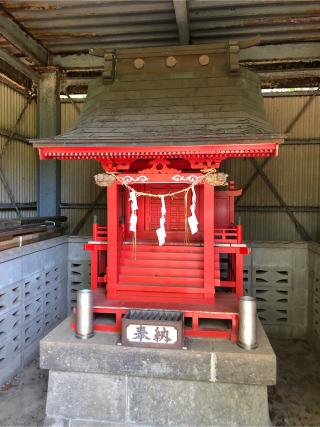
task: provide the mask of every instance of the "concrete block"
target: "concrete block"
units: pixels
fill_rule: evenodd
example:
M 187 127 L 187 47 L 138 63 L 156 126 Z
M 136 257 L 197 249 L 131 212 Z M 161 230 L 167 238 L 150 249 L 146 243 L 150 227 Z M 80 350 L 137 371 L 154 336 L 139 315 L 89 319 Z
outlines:
M 72 242 L 72 237 L 69 238 L 68 252 L 68 256 L 69 260 L 90 260 L 90 251 L 85 251 L 84 248 L 84 244 L 85 244 L 87 240 L 83 239 L 77 242 Z
M 44 427 L 69 427 L 71 426 L 70 421 L 69 419 L 58 417 L 46 417 L 44 421 Z M 86 427 L 88 427 L 88 424 L 86 424 Z
M 0 285 L 0 290 L 4 287 L 17 282 L 21 280 L 23 278 L 21 258 L 17 258 L 6 262 L 1 263 L 0 266 L 0 278 L 1 276 Z
M 309 271 L 306 269 L 298 269 L 294 268 L 292 271 L 292 281 L 293 287 L 308 288 Z
M 68 248 L 67 244 L 61 244 L 47 249 L 44 253 L 44 268 L 47 269 L 63 263 L 67 262 L 68 256 Z
M 106 420 L 100 421 L 96 420 L 92 420 L 70 419 L 69 422 L 70 422 L 69 426 L 72 427 L 89 427 L 87 426 L 94 427 L 109 427 L 107 426 L 114 427 L 131 427 L 134 425 L 130 423 L 125 423 L 119 422 L 121 423 L 117 423 L 110 421 L 110 422 Z M 143 425 L 139 424 L 139 427 L 151 427 L 149 426 Z
M 13 335 L 5 340 L 0 342 L 0 371 L 5 368 L 10 364 L 11 360 L 21 353 L 21 335 L 19 330 L 16 335 Z
M 26 300 L 34 298 L 36 294 L 38 294 L 44 290 L 44 285 L 43 276 L 41 272 L 37 273 L 25 278 L 23 278 L 22 283 L 22 290 L 23 298 L 26 302 Z
M 292 325 L 288 324 L 264 324 L 264 327 L 266 332 L 269 337 L 282 338 L 292 338 Z
M 94 337 L 85 342 L 75 338 L 74 333 L 70 328 L 70 317 L 62 323 L 41 341 L 41 347 L 40 364 L 42 368 L 58 371 L 73 371 L 98 373 L 112 375 L 127 375 L 171 379 L 202 381 L 215 381 L 219 375 L 220 381 L 227 382 L 234 379 L 229 376 L 224 377 L 224 366 L 220 372 L 215 371 L 222 366 L 216 364 L 218 352 L 228 354 L 228 358 L 233 360 L 233 370 L 239 372 L 243 381 L 249 382 L 263 380 L 263 384 L 274 384 L 273 370 L 260 368 L 264 363 L 275 364 L 274 354 L 260 323 L 258 328 L 259 350 L 255 352 L 255 357 L 250 359 L 250 370 L 256 370 L 256 376 L 249 375 L 238 360 L 243 354 L 243 350 L 229 342 L 205 339 L 198 339 L 190 340 L 187 350 L 173 350 L 145 349 L 121 346 L 116 345 L 119 339 L 119 334 L 96 333 Z M 263 373 L 259 374 L 260 369 Z
M 252 265 L 259 268 L 260 266 L 271 267 L 277 268 L 279 265 L 279 261 L 281 260 L 281 267 L 292 268 L 292 250 L 289 245 L 289 248 L 276 248 L 268 247 L 258 248 L 254 248 L 252 256 Z
M 252 276 L 252 286 L 266 286 L 275 287 L 282 286 L 280 287 L 288 286 L 292 286 L 292 273 L 290 268 L 278 266 L 279 267 L 270 267 L 262 265 L 258 267 L 253 267 Z
M 0 317 L 0 341 L 6 341 L 10 337 L 15 336 L 20 333 L 22 326 L 22 311 L 20 306 L 17 307 L 4 314 Z
M 244 289 L 246 290 L 247 294 L 251 288 L 252 284 L 252 270 L 250 266 L 244 266 L 243 271 L 243 279 Z
M 60 372 L 50 371 L 49 375 L 48 392 L 46 412 L 48 417 L 57 417 L 104 420 L 119 422 L 124 421 L 126 413 L 126 377 L 110 376 L 99 374 L 90 374 L 79 372 Z
M 44 275 L 43 273 L 44 278 L 45 288 L 47 289 L 51 287 L 60 281 L 59 266 L 55 265 L 57 266 L 50 267 L 44 270 Z
M 287 324 L 291 323 L 289 317 L 289 312 L 288 307 L 285 307 L 277 308 L 272 305 L 270 305 L 264 304 L 261 308 L 258 303 L 257 308 L 258 317 L 264 326 L 264 327 L 269 324 L 276 324 L 283 323 L 281 324 L 287 323 Z
M 251 267 L 252 263 L 252 253 L 247 255 L 246 254 L 243 258 L 243 261 L 244 267 Z
M 318 254 L 315 254 L 314 260 L 313 269 L 319 276 L 320 274 L 320 253 L 316 253 Z
M 313 293 L 319 297 L 320 297 L 320 275 L 315 272 L 313 272 L 312 277 L 312 286 L 311 286 Z
M 30 299 L 23 303 L 23 315 L 24 323 L 27 324 L 43 313 L 44 309 L 44 295 L 42 294 L 38 294 L 34 299 Z
M 86 261 L 72 261 L 68 263 L 69 269 L 69 271 L 68 276 L 73 280 L 81 279 L 82 281 L 86 280 L 87 282 L 90 276 L 90 262 Z
M 269 420 L 267 400 L 267 392 L 266 387 L 229 384 L 166 380 L 150 378 L 128 377 L 128 421 L 133 423 L 162 426 L 227 426 L 250 426 L 254 425 L 265 426 L 269 425 Z
M 40 272 L 43 270 L 43 254 L 40 250 L 39 252 L 29 253 L 31 254 L 26 255 L 21 258 L 22 262 L 22 271 L 23 277 L 27 277 Z
M 300 249 L 293 249 L 293 260 L 292 264 L 294 268 L 301 269 L 308 269 L 309 267 L 308 256 L 309 256 L 307 248 L 302 248 Z
M 307 288 L 293 288 L 292 292 L 291 301 L 293 307 L 305 308 L 306 313 L 307 312 L 308 306 L 308 294 L 309 292 Z
M 292 298 L 292 289 L 288 287 L 282 286 L 275 287 L 261 286 L 255 286 L 252 291 L 252 295 L 257 299 L 257 303 L 258 307 L 264 307 L 264 305 L 272 305 L 275 307 L 281 307 L 288 308 Z
M 27 346 L 23 349 L 23 366 L 25 366 L 29 364 L 34 358 L 38 357 L 39 353 L 40 339 L 41 338 L 37 339 L 33 342 Z
M 13 308 L 20 306 L 22 302 L 22 289 L 21 282 L 20 282 L 7 286 L 0 289 L 0 315 L 1 315 L 9 311 Z
M 39 339 L 43 336 L 44 324 L 43 319 L 43 315 L 40 315 L 23 327 L 23 348 L 24 348 L 28 347 L 31 343 L 38 339 Z

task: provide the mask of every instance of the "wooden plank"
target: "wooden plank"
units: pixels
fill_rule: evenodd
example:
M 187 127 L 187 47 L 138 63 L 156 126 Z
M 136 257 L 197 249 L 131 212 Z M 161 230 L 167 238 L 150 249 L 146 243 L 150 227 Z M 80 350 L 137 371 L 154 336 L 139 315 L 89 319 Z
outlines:
M 16 237 L 8 241 L 0 242 L 0 251 L 5 250 L 12 248 L 17 247 L 47 239 L 59 236 L 61 235 L 61 232 L 60 232 L 53 230 L 50 230 L 40 233 L 29 234 L 24 236 L 18 237 Z

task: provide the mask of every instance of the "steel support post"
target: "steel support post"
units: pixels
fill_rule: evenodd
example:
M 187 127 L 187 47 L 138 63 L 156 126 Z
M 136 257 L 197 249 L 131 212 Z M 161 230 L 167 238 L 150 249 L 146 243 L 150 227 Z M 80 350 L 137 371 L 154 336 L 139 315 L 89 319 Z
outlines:
M 41 74 L 38 87 L 38 137 L 48 137 L 56 135 L 60 132 L 60 112 L 59 89 L 59 74 L 58 69 L 52 67 Z M 60 215 L 61 177 L 61 162 L 57 160 L 43 160 L 39 162 L 38 175 L 38 216 Z

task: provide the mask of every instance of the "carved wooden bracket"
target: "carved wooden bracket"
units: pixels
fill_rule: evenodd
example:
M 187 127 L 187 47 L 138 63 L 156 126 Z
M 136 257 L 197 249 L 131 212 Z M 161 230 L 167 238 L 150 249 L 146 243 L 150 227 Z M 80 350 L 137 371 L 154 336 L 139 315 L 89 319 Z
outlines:
M 150 162 L 151 163 L 151 167 L 139 171 L 139 173 L 163 174 L 168 174 L 174 173 L 176 174 L 181 172 L 182 171 L 169 167 L 170 162 L 169 160 L 159 159 L 155 159 Z
M 115 52 L 111 52 L 113 53 L 108 53 L 104 54 L 104 70 L 102 74 L 104 82 L 105 81 L 113 81 L 113 80 L 115 76 L 115 67 L 116 57 Z
M 235 72 L 239 71 L 240 67 L 239 60 L 239 54 L 240 50 L 239 43 L 235 41 L 233 42 L 230 41 L 228 45 L 228 50 L 229 62 L 230 72 Z

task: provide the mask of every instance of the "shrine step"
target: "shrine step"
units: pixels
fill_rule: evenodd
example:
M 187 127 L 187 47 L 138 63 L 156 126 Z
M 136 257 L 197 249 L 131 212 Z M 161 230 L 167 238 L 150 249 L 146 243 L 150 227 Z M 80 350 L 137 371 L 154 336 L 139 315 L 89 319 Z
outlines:
M 120 270 L 122 266 L 124 267 L 140 267 L 144 268 L 146 267 L 169 268 L 185 268 L 190 269 L 203 270 L 203 260 L 184 260 L 186 259 L 177 260 L 175 256 L 173 260 L 171 255 L 171 259 L 156 259 L 158 258 L 152 259 L 148 258 L 142 259 L 139 258 L 135 259 L 123 257 L 120 258 Z
M 137 244 L 135 248 L 136 253 L 145 251 L 149 253 L 152 252 L 164 252 L 185 253 L 202 253 L 203 255 L 203 246 L 184 245 L 162 245 L 164 246 L 155 245 Z M 125 242 L 122 246 L 122 250 L 124 251 L 133 252 L 133 249 L 132 244 L 125 244 Z
M 129 275 L 119 274 L 119 283 L 122 284 L 126 283 L 127 284 L 139 284 L 143 285 L 153 284 L 164 285 L 169 286 L 169 284 L 173 286 L 176 285 L 198 287 L 202 287 L 204 282 L 203 280 L 203 276 L 199 278 L 193 277 L 189 277 L 181 276 L 183 277 L 151 276 L 146 276 L 141 274 L 141 271 L 139 275 Z
M 165 246 L 138 244 L 134 251 L 131 245 L 122 244 L 119 267 L 119 279 L 118 290 L 123 289 L 129 290 L 130 286 L 132 291 L 140 289 L 141 292 L 155 292 L 158 286 L 159 292 L 166 293 L 178 292 L 190 294 L 199 293 L 204 286 L 204 249 L 200 246 L 185 246 L 163 245 Z M 214 270 L 213 274 L 216 287 L 220 285 L 220 260 L 218 254 L 214 261 Z
M 182 268 L 175 267 L 173 268 L 163 267 L 165 268 L 151 267 L 135 267 L 120 265 L 119 274 L 128 275 L 139 275 L 139 274 L 156 277 L 160 277 L 165 276 L 170 277 L 174 277 L 178 276 L 183 277 L 187 276 L 188 277 L 194 277 L 203 278 L 203 267 L 196 269 L 184 267 Z
M 126 259 L 137 260 L 144 260 L 148 259 L 165 260 L 172 259 L 173 255 L 172 251 L 155 251 L 139 250 L 135 251 L 131 250 L 122 250 L 121 254 L 121 258 Z M 202 261 L 203 263 L 204 258 L 203 252 L 193 252 L 186 254 L 186 252 L 174 252 L 174 260 L 181 260 L 185 261 L 187 254 L 187 259 L 191 261 Z

